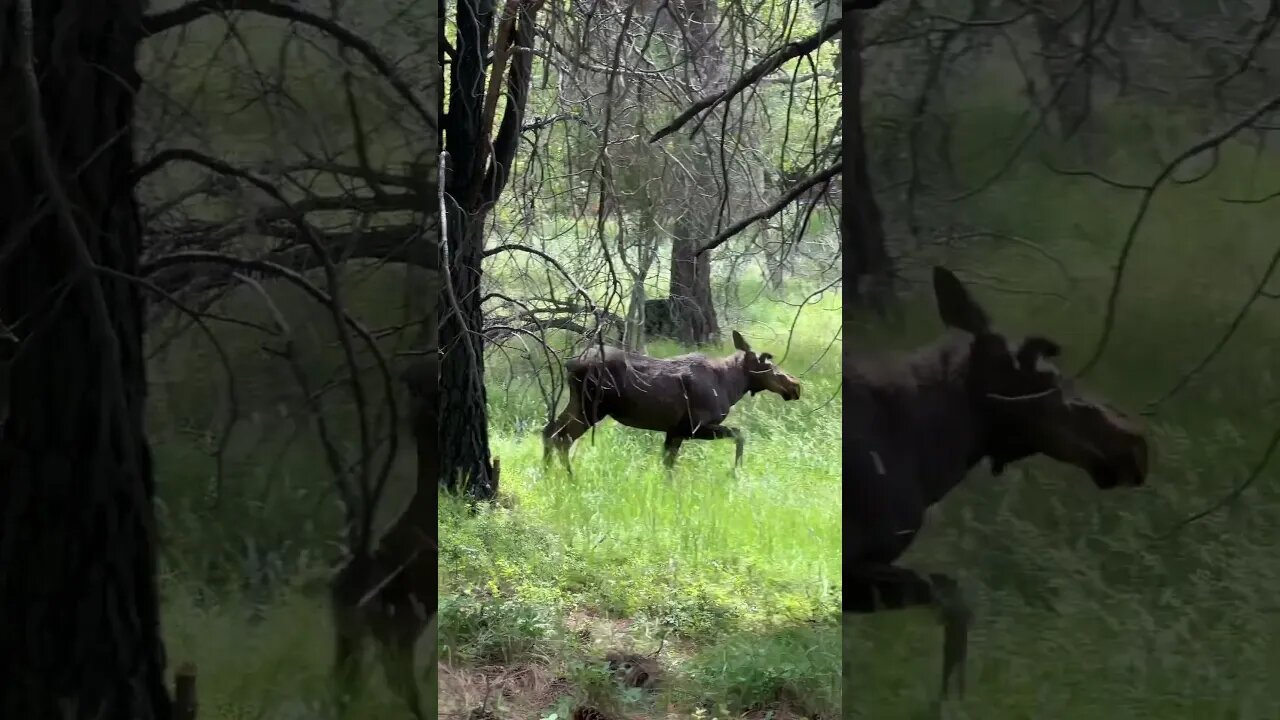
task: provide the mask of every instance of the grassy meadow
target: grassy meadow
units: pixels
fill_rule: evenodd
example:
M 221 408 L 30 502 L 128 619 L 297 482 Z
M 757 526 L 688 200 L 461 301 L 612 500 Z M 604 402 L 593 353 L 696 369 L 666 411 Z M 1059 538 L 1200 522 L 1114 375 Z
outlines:
M 1099 492 L 1082 472 L 1038 458 L 991 478 L 984 464 L 929 514 L 925 530 L 901 564 L 957 576 L 977 615 L 971 636 L 967 697 L 945 706 L 945 717 L 990 720 L 1128 718 L 1280 718 L 1280 701 L 1271 670 L 1280 659 L 1280 572 L 1275 553 L 1280 530 L 1280 488 L 1271 462 L 1237 501 L 1163 539 L 1180 521 L 1219 502 L 1256 470 L 1277 428 L 1276 342 L 1280 309 L 1265 295 L 1254 304 L 1231 337 L 1177 394 L 1163 398 L 1217 347 L 1272 262 L 1280 204 L 1229 202 L 1273 193 L 1280 184 L 1276 150 L 1232 141 L 1216 161 L 1198 157 L 1174 176 L 1183 181 L 1209 173 L 1199 182 L 1171 182 L 1160 189 L 1137 231 L 1107 350 L 1082 382 L 1130 412 L 1141 412 L 1152 430 L 1154 465 L 1146 488 Z M 1072 152 L 1037 142 L 1002 180 L 959 207 L 969 221 L 996 234 L 915 258 L 914 277 L 928 278 L 923 266 L 942 259 L 968 280 L 999 326 L 1011 334 L 1046 333 L 1064 344 L 1063 367 L 1073 373 L 1094 353 L 1118 254 L 1138 210 L 1140 193 L 1053 172 L 1038 157 L 1068 168 L 1085 166 Z M 876 719 L 931 717 L 940 680 L 941 630 L 929 612 L 917 611 L 845 619 L 845 716 Z M 1165 160 L 1196 138 L 1172 115 L 1154 117 L 1142 108 L 1114 103 L 1101 116 L 1105 163 L 1086 166 L 1122 182 L 1150 182 Z M 1001 139 L 1017 136 L 1019 118 L 1007 106 L 978 96 L 959 115 L 961 137 L 989 136 L 996 149 L 968 143 L 966 178 L 983 178 L 1002 160 Z M 898 319 L 889 323 L 866 322 L 845 333 L 844 341 L 870 348 L 906 348 L 937 335 L 941 324 L 923 282 Z
M 502 459 L 503 504 L 476 517 L 442 495 L 440 581 L 440 717 L 460 717 L 482 703 L 487 689 L 499 717 L 566 718 L 573 702 L 588 702 L 630 718 L 741 717 L 839 717 L 840 486 L 839 296 L 830 293 L 796 313 L 799 297 L 760 300 L 720 320 L 724 329 L 739 328 L 757 351 L 768 351 L 804 384 L 802 400 L 788 404 L 770 394 L 744 398 L 726 421 L 747 434 L 743 468 L 733 477 L 733 442 L 686 442 L 670 482 L 660 466 L 662 434 L 633 430 L 607 419 L 573 446 L 571 479 L 555 464 L 544 474 L 540 431 L 546 415 L 526 373 L 495 363 L 489 377 L 493 452 Z M 654 692 L 618 688 L 602 665 L 610 650 L 655 656 L 661 680 Z M 682 351 L 672 344 L 652 343 L 649 352 L 667 357 Z M 708 354 L 732 353 L 728 341 Z
M 831 291 L 810 300 L 794 286 L 778 297 L 763 289 L 758 273 L 746 273 L 738 288 L 745 303 L 720 317 L 725 333 L 735 328 L 803 382 L 803 399 L 789 404 L 770 394 L 743 398 L 729 419 L 747 435 L 743 468 L 733 477 L 733 442 L 687 442 L 670 483 L 661 469 L 661 435 L 602 423 L 573 449 L 574 478 L 541 469 L 541 431 L 547 412 L 535 380 L 548 367 L 494 347 L 487 358 L 492 450 L 502 461 L 501 503 L 474 516 L 446 495 L 440 498 L 439 630 L 418 643 L 420 679 L 427 699 L 439 682 L 439 717 L 462 717 L 481 704 L 501 718 L 567 718 L 572 703 L 589 702 L 631 718 L 839 717 L 840 484 L 839 295 Z M 159 479 L 165 638 L 172 664 L 191 662 L 197 666 L 202 718 L 330 718 L 332 640 L 326 598 L 331 568 L 342 557 L 341 512 L 320 447 L 286 369 L 261 349 L 263 339 L 238 327 L 215 327 L 236 375 L 240 418 L 227 435 L 221 480 L 213 458 L 228 411 L 226 389 L 211 348 L 200 334 L 187 332 L 152 362 L 153 441 Z M 309 372 L 322 379 L 340 365 L 318 309 L 286 288 L 269 286 L 281 311 L 298 332 Z M 393 268 L 350 271 L 348 302 L 371 326 L 393 326 L 405 277 Z M 625 690 L 609 677 L 604 660 L 610 650 L 656 656 L 658 688 Z M 405 435 L 377 521 L 381 528 L 396 516 L 413 485 L 413 449 Z M 406 717 L 369 652 L 367 691 L 353 708 L 359 717 Z M 219 310 L 251 321 L 269 319 L 257 297 L 234 292 Z M 334 428 L 352 421 L 337 391 L 325 406 Z M 657 356 L 683 352 L 674 344 L 655 342 L 648 349 Z M 732 352 L 728 339 L 709 354 Z
M 803 382 L 803 398 L 791 404 L 771 395 L 744 398 L 729 419 L 748 436 L 743 469 L 734 477 L 732 442 L 687 442 L 672 482 L 661 472 L 661 435 L 601 424 L 574 448 L 575 478 L 541 471 L 540 432 L 548 413 L 534 380 L 551 372 L 545 361 L 511 343 L 487 356 L 492 451 L 502 460 L 502 502 L 473 516 L 443 496 L 440 511 L 439 625 L 417 647 L 425 704 L 439 694 L 439 716 L 462 719 L 482 704 L 495 718 L 567 720 L 571 703 L 590 702 L 628 718 L 835 718 L 839 716 L 840 495 L 839 293 L 833 289 L 800 309 L 825 269 L 804 268 L 779 296 L 763 290 L 758 273 L 726 270 L 744 260 L 726 253 L 713 278 L 726 343 L 707 352 L 729 352 L 728 331 L 735 328 Z M 308 402 L 280 352 L 285 337 L 271 334 L 282 317 L 332 436 L 347 459 L 356 458 L 356 422 L 341 354 L 325 310 L 286 284 L 267 280 L 270 305 L 251 287 L 239 287 L 213 306 L 208 328 L 176 328 L 172 316 L 150 328 L 150 437 L 156 460 L 164 634 L 171 665 L 192 662 L 197 668 L 201 720 L 332 719 L 330 668 L 333 646 L 326 592 L 333 569 L 344 555 L 343 513 Z M 335 87 L 335 51 L 306 33 L 250 13 L 236 16 L 233 34 L 213 17 L 149 43 L 142 61 L 151 85 L 141 102 L 146 157 L 160 147 L 192 145 L 251 169 L 310 158 L 356 164 L 350 108 Z M 341 267 L 344 301 L 390 355 L 410 349 L 425 279 L 393 263 L 349 261 Z M 542 248 L 585 277 L 594 263 L 581 250 L 597 247 L 593 228 L 570 228 L 555 200 L 538 200 L 538 218 L 529 221 L 515 182 L 493 214 L 492 245 L 516 239 Z M 416 88 L 439 53 L 420 47 L 423 3 L 347 4 L 358 28 L 389 55 Z M 378 81 L 358 81 L 365 144 L 374 164 L 396 171 L 431 148 Z M 525 255 L 499 254 L 486 261 L 486 288 L 524 299 L 547 291 L 542 264 Z M 624 691 L 602 670 L 609 651 L 656 655 L 658 688 Z M 404 431 L 376 523 L 381 529 L 397 516 L 414 484 L 414 448 Z M 408 713 L 386 687 L 371 651 L 368 690 L 352 707 L 352 717 L 400 719 Z M 215 192 L 182 208 L 204 218 L 251 216 L 257 207 L 251 194 Z M 141 202 L 155 208 L 206 173 L 175 164 L 142 187 Z M 809 233 L 835 247 L 833 223 L 819 211 L 810 218 Z M 363 352 L 360 375 L 378 408 L 382 381 Z M 348 185 L 321 175 L 302 192 L 331 193 Z M 265 239 L 248 235 L 228 251 L 253 255 Z M 666 276 L 655 268 L 649 297 L 665 296 Z M 649 352 L 668 356 L 687 350 L 655 342 Z M 543 93 L 535 93 L 530 108 L 549 110 Z M 598 270 L 589 291 L 605 295 Z

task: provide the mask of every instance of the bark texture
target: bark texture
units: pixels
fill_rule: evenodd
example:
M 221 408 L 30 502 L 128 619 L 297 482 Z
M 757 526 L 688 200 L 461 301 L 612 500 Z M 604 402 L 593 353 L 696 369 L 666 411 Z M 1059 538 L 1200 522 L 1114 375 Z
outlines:
M 145 375 L 142 304 L 137 285 L 118 276 L 137 274 L 142 232 L 131 186 L 133 103 L 140 82 L 134 63 L 143 4 L 137 0 L 109 3 L 86 0 L 36 0 L 31 49 L 23 38 L 23 10 L 16 0 L 0 0 L 0 188 L 0 319 L 13 326 L 22 343 L 11 365 L 10 413 L 0 438 L 0 717 L 26 719 L 168 720 L 173 709 L 165 687 L 156 580 L 153 467 L 144 433 Z M 40 102 L 33 108 L 26 53 L 33 52 Z M 41 158 L 51 156 L 53 183 Z
M 859 12 L 851 11 L 844 14 L 842 63 L 845 80 L 845 91 L 851 94 L 845 123 L 846 143 L 850 150 L 843 155 L 843 179 L 851 184 L 842 209 L 842 242 L 852 242 L 850 274 L 853 304 L 869 306 L 878 312 L 884 311 L 892 289 L 892 265 L 887 251 L 881 211 L 875 197 L 869 176 L 861 106 L 862 77 L 861 24 Z
M 690 152 L 684 163 L 689 173 L 679 175 L 677 191 L 674 196 L 684 207 L 674 210 L 681 219 L 673 225 L 669 291 L 671 315 L 677 341 L 692 345 L 714 342 L 720 334 L 711 288 L 711 253 L 696 254 L 702 243 L 715 235 L 714 229 L 719 210 L 718 175 L 713 158 L 717 157 L 715 145 L 704 132 L 691 142 Z M 689 60 L 697 76 L 693 84 L 701 89 L 696 95 L 702 95 L 721 84 L 722 51 L 715 37 L 718 8 L 715 0 L 686 0 L 673 6 L 683 23 L 688 39 Z M 712 120 L 707 127 L 717 127 L 719 123 Z M 728 192 L 728 188 L 719 188 L 720 192 Z
M 509 32 L 496 34 L 506 42 L 498 47 L 490 47 L 497 17 L 494 0 L 459 0 L 456 5 L 456 60 L 450 64 L 449 107 L 443 126 L 450 165 L 445 189 L 450 199 L 446 208 L 449 287 L 441 303 L 440 344 L 442 352 L 440 378 L 440 484 L 453 491 L 465 482 L 468 493 L 477 499 L 490 499 L 497 493 L 497 478 L 490 461 L 484 371 L 483 313 L 481 308 L 485 219 L 505 187 L 519 141 L 531 75 L 531 53 L 512 49 L 534 46 L 533 23 L 540 0 L 509 0 L 505 5 L 515 13 Z M 495 58 L 505 53 L 510 67 L 504 77 L 490 78 L 506 91 L 505 107 L 490 150 L 486 114 L 486 73 L 491 49 Z
M 705 216 L 678 221 L 671 248 L 669 303 L 675 338 L 686 345 L 695 345 L 711 342 L 719 337 L 719 329 L 711 288 L 711 253 L 695 254 L 698 249 L 698 237 L 705 236 L 698 230 L 705 229 Z

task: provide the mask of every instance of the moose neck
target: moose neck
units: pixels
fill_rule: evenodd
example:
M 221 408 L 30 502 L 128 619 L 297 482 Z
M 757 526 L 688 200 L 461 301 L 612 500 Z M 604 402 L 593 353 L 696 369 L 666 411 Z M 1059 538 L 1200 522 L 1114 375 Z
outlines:
M 726 395 L 730 405 L 734 405 L 747 393 L 749 386 L 749 381 L 744 364 L 744 353 L 739 351 L 732 355 L 721 359 L 721 364 L 718 391 Z
M 936 502 L 957 486 L 967 475 L 990 451 L 991 424 L 987 413 L 983 410 L 968 383 L 971 360 L 971 338 L 966 335 L 950 335 L 933 347 L 941 372 L 933 389 L 932 400 L 937 409 L 933 431 L 940 451 L 932 455 L 936 463 L 921 477 L 930 503 Z
M 859 403 L 865 403 L 872 409 L 862 424 L 861 432 L 869 441 L 865 450 L 878 453 L 886 475 L 907 474 L 902 480 L 915 482 L 928 505 L 936 503 L 963 480 L 966 475 L 987 453 L 989 428 L 966 383 L 970 360 L 968 339 L 964 336 L 951 335 L 918 350 L 903 358 L 877 362 L 860 371 L 856 364 L 853 371 L 854 395 L 852 403 L 856 415 Z

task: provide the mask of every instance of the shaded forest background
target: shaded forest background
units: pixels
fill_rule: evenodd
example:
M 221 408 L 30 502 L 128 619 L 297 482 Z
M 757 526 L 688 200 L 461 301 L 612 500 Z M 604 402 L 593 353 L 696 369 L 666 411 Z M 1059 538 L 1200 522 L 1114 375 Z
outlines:
M 683 3 L 664 19 L 656 7 L 610 6 L 585 23 L 575 7 L 521 2 L 510 50 L 496 4 L 245 2 L 156 4 L 141 27 L 134 172 L 141 213 L 149 392 L 145 427 L 155 459 L 163 631 L 170 659 L 199 666 L 202 717 L 332 715 L 330 585 L 336 566 L 388 528 L 436 529 L 423 500 L 436 484 L 421 448 L 436 442 L 446 486 L 470 475 L 469 493 L 502 501 L 478 520 L 458 512 L 452 560 L 435 579 L 413 572 L 413 593 L 443 587 L 440 641 L 466 702 L 497 679 L 482 663 L 495 645 L 509 670 L 533 665 L 558 692 L 480 700 L 496 713 L 566 713 L 571 702 L 590 700 L 636 717 L 719 702 L 734 714 L 808 702 L 816 712 L 836 713 L 834 527 L 837 323 L 838 93 L 834 21 L 808 5 Z M 753 443 L 743 488 L 722 477 L 676 492 L 661 483 L 644 439 L 602 429 L 607 442 L 586 453 L 583 486 L 534 483 L 538 429 L 563 396 L 560 360 L 598 338 L 663 355 L 700 348 L 717 355 L 731 326 L 800 375 L 815 399 L 784 414 L 763 398 L 738 413 Z M 599 620 L 637 624 L 628 641 L 666 643 L 667 694 L 629 692 L 607 676 L 602 647 L 584 643 L 570 621 L 585 597 L 600 603 Z M 699 138 L 685 128 L 657 144 L 649 139 L 681 109 L 771 62 L 759 94 L 743 81 L 741 99 L 708 113 Z M 564 542 L 571 551 L 610 508 L 633 528 L 565 572 L 565 552 L 522 567 L 520 552 Z M 443 367 L 441 437 L 416 423 L 416 372 L 435 355 Z M 375 673 L 354 712 L 385 717 L 405 710 Z M 690 530 L 675 550 L 636 551 L 653 519 Z M 436 696 L 435 626 L 418 642 L 421 695 Z M 547 499 L 584 500 L 556 526 L 537 507 Z M 724 449 L 694 447 L 683 454 L 693 477 Z M 712 568 L 734 552 L 742 556 L 701 586 L 686 584 L 697 568 Z M 489 13 L 482 34 L 457 20 L 465 7 Z M 775 502 L 796 503 L 797 513 L 768 519 L 757 512 Z M 738 653 L 764 633 L 774 648 L 755 657 Z M 623 476 L 636 496 L 607 492 Z M 467 169 L 480 147 L 493 161 Z M 436 237 L 450 232 L 448 266 Z M 442 26 L 447 76 L 438 75 Z M 717 662 L 726 654 L 745 659 L 740 668 Z M 671 572 L 676 557 L 691 570 Z
M 1121 495 L 1101 495 L 1074 471 L 1038 459 L 996 480 L 983 467 L 933 511 L 930 525 L 903 564 L 957 573 L 976 610 L 968 699 L 955 708 L 955 717 L 1269 717 L 1278 710 L 1263 667 L 1273 661 L 1272 601 L 1277 580 L 1270 558 L 1276 526 L 1275 302 L 1275 125 L 1278 6 L 1268 2 L 977 2 L 885 3 L 857 17 L 862 121 L 869 177 L 879 215 L 849 238 L 864 261 L 852 278 L 864 303 L 844 341 L 862 349 L 906 348 L 935 336 L 940 326 L 924 283 L 929 265 L 944 261 L 971 284 L 1007 332 L 1048 334 L 1066 347 L 1063 365 L 1118 405 L 1142 414 L 1153 430 L 1156 461 L 1148 488 Z M 906 716 L 926 710 L 935 691 L 937 627 L 919 613 L 859 618 L 845 632 L 853 672 L 846 680 L 854 717 Z

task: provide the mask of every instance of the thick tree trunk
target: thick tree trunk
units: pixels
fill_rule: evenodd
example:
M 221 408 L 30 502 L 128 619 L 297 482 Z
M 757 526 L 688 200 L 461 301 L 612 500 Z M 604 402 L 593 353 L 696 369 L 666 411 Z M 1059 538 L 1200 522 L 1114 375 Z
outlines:
M 710 254 L 694 255 L 697 248 L 695 240 L 673 240 L 671 248 L 671 264 L 669 294 L 671 299 L 670 307 L 676 338 L 679 342 L 690 345 L 697 345 L 712 342 L 718 338 L 719 332 L 710 282 L 711 271 Z M 687 238 L 687 233 L 677 230 L 676 237 Z M 677 222 L 677 228 L 684 226 L 685 221 Z
M 492 499 L 497 489 L 491 479 L 487 421 L 487 396 L 484 379 L 483 344 L 480 334 L 483 324 L 479 272 L 483 245 L 483 220 L 451 211 L 448 231 L 453 295 L 442 300 L 441 309 L 440 341 L 442 353 L 440 379 L 440 437 L 441 467 L 440 484 L 451 490 L 457 490 L 464 480 L 470 495 L 479 499 Z
M 673 227 L 669 287 L 670 307 L 677 340 L 685 344 L 705 344 L 719 339 L 719 329 L 710 285 L 711 253 L 696 254 L 701 242 L 714 235 L 719 199 L 715 197 L 718 175 L 714 160 L 718 151 L 705 133 L 701 133 L 685 163 L 689 175 L 680 175 L 676 201 L 681 204 L 680 219 Z M 700 88 L 694 95 L 702 95 L 721 85 L 721 49 L 714 35 L 718 8 L 715 0 L 684 0 L 674 6 L 676 16 L 682 20 L 687 34 L 687 53 L 697 74 L 696 83 Z
M 460 0 L 456 4 L 457 60 L 450 64 L 450 98 L 445 124 L 449 164 L 446 191 L 451 199 L 447 204 L 448 283 L 453 286 L 440 301 L 440 345 L 441 349 L 440 390 L 440 485 L 454 492 L 464 480 L 472 497 L 491 498 L 496 491 L 490 481 L 486 396 L 484 384 L 484 345 L 481 334 L 483 320 L 480 304 L 484 214 L 472 206 L 475 182 L 486 170 L 476 160 L 483 130 L 480 124 L 485 87 L 485 58 L 489 53 L 494 16 L 494 0 Z
M 11 368 L 10 412 L 0 439 L 0 718 L 133 720 L 172 717 L 165 685 L 156 575 L 153 471 L 144 431 L 145 377 L 142 304 L 137 285 L 120 277 L 138 274 L 142 230 L 131 188 L 133 104 L 140 82 L 135 66 L 142 2 L 34 1 L 34 56 L 42 103 L 32 108 L 22 17 L 17 0 L 0 0 L 0 159 L 0 257 L 0 316 L 23 340 Z M 86 261 L 103 268 L 93 273 Z
M 520 50 L 535 46 L 534 26 L 541 0 L 522 0 L 514 4 L 515 15 L 504 15 L 497 37 L 506 39 L 506 46 L 492 48 L 494 62 L 505 55 L 510 66 L 504 77 L 496 78 L 507 98 L 495 133 L 490 139 L 488 122 L 495 119 L 496 104 L 485 106 L 487 61 L 495 19 L 495 0 L 459 0 L 456 5 L 456 61 L 450 64 L 449 107 L 443 127 L 450 164 L 446 189 L 452 200 L 447 206 L 447 238 L 450 291 L 441 303 L 441 452 L 440 483 L 454 490 L 464 478 L 472 497 L 491 500 L 497 493 L 497 474 L 489 459 L 481 298 L 484 222 L 507 183 L 520 140 L 531 75 L 532 53 Z
M 853 304 L 865 304 L 880 314 L 884 312 L 892 290 L 892 266 L 887 251 L 881 211 L 875 198 L 869 176 L 861 109 L 862 71 L 860 18 L 858 11 L 844 13 L 843 41 L 848 43 L 842 52 L 843 74 L 846 79 L 845 91 L 851 93 L 853 99 L 848 105 L 852 115 L 844 118 L 847 146 L 852 150 L 843 155 L 843 179 L 851 183 L 850 192 L 845 193 L 842 214 L 842 243 L 849 241 L 852 247 L 850 272 Z

